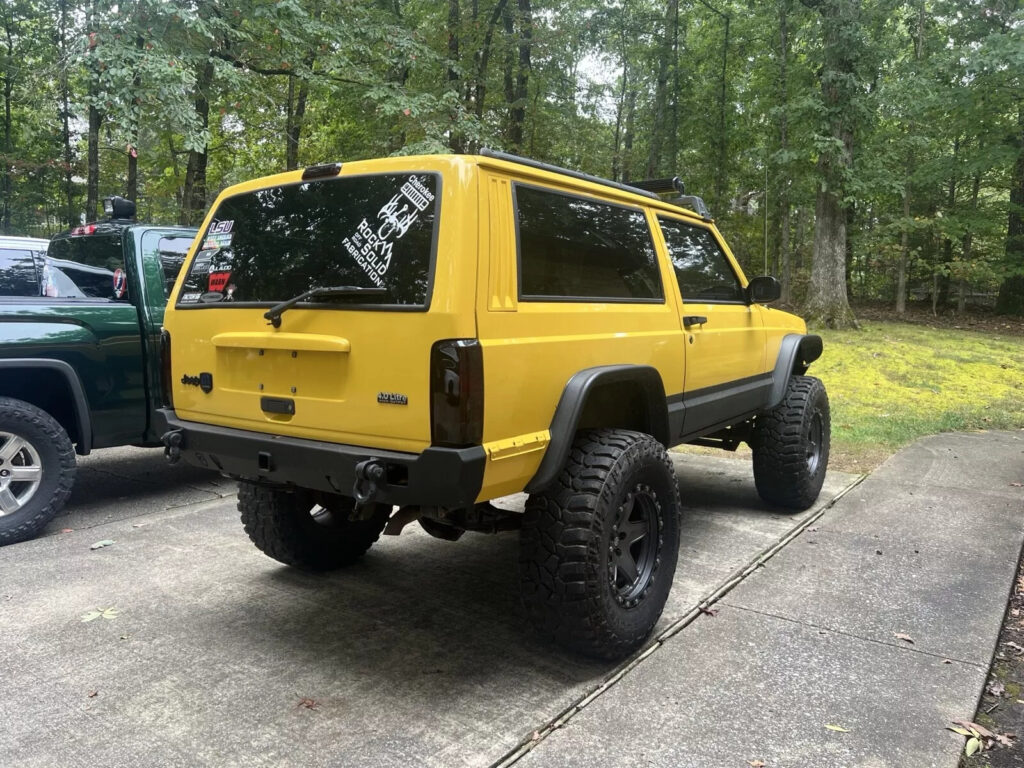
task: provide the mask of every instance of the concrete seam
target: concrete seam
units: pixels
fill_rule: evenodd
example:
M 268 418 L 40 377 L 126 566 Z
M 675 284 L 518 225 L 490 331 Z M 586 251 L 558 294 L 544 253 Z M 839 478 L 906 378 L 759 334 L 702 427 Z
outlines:
M 791 529 L 783 538 L 764 550 L 746 566 L 739 569 L 709 595 L 701 600 L 695 607 L 671 624 L 646 648 L 616 671 L 598 687 L 565 708 L 540 729 L 535 730 L 529 739 L 523 741 L 498 760 L 491 764 L 491 768 L 508 768 L 523 758 L 554 731 L 562 727 L 586 707 L 621 681 L 623 677 L 656 652 L 664 643 L 691 623 L 756 570 L 761 567 L 784 547 L 819 519 L 841 499 L 865 480 L 868 475 L 861 475 L 825 505 Z
M 818 630 L 824 634 L 833 634 L 890 648 L 966 665 L 987 671 L 988 665 L 981 664 L 956 657 L 944 655 L 914 647 L 904 642 L 900 644 L 892 643 L 876 638 L 869 637 L 823 625 L 818 624 L 755 609 L 729 602 L 726 604 L 729 608 L 762 616 L 809 628 Z

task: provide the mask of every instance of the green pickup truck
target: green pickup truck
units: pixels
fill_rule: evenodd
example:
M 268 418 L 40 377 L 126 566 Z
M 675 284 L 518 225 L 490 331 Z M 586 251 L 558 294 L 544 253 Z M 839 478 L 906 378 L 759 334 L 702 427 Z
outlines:
M 194 228 L 158 226 L 136 223 L 131 201 L 114 198 L 108 208 L 110 219 L 80 226 L 49 240 L 0 237 L 0 546 L 34 537 L 64 506 L 74 483 L 77 455 L 88 455 L 93 449 L 123 445 L 158 445 L 163 429 L 155 410 L 161 405 L 160 332 L 167 296 L 196 232 Z

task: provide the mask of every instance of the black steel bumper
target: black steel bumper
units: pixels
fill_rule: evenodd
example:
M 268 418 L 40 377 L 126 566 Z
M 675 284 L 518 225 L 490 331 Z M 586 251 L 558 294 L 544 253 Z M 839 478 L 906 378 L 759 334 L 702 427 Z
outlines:
M 482 485 L 486 454 L 481 446 L 455 449 L 431 447 L 418 454 L 377 450 L 361 446 L 345 445 L 216 426 L 178 419 L 172 409 L 161 409 L 168 430 L 162 438 L 170 459 L 181 458 L 194 465 L 214 470 L 238 479 L 294 486 L 353 496 L 372 491 L 372 501 L 401 506 L 408 505 L 442 506 L 450 509 L 467 508 L 473 505 Z

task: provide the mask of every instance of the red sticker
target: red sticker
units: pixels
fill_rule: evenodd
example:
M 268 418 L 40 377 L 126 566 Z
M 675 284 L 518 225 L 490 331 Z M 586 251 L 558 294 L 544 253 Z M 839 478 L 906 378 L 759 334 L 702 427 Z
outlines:
M 209 291 L 223 291 L 225 288 L 231 275 L 231 271 L 210 272 L 208 283 Z
M 115 298 L 119 299 L 123 297 L 126 291 L 126 276 L 124 272 L 121 268 L 117 268 L 113 273 L 113 291 Z

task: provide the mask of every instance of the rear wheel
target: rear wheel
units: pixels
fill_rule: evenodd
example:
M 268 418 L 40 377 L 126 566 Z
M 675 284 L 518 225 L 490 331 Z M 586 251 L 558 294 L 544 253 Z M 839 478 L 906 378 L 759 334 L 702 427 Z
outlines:
M 531 621 L 544 636 L 578 652 L 605 659 L 620 659 L 640 647 L 658 621 L 670 590 L 678 556 L 681 503 L 674 471 L 663 446 L 649 435 L 629 431 L 604 429 L 581 432 L 558 479 L 542 492 L 529 497 L 521 533 L 520 568 L 524 602 Z
M 51 415 L 33 405 L 16 399 L 0 397 L 0 545 L 26 540 L 36 536 L 63 507 L 70 494 L 76 471 L 74 448 L 65 430 Z
M 238 508 L 247 534 L 262 552 L 285 564 L 316 571 L 337 569 L 354 563 L 376 542 L 391 512 L 391 506 L 375 504 L 358 520 L 349 520 L 354 507 L 354 499 L 337 495 L 317 494 L 304 489 L 289 490 L 243 481 L 239 483 Z
M 783 401 L 772 410 L 758 417 L 751 443 L 755 484 L 759 495 L 769 503 L 800 510 L 810 507 L 818 497 L 825 478 L 830 448 L 830 417 L 829 402 L 823 383 L 817 378 L 806 376 L 791 376 Z

